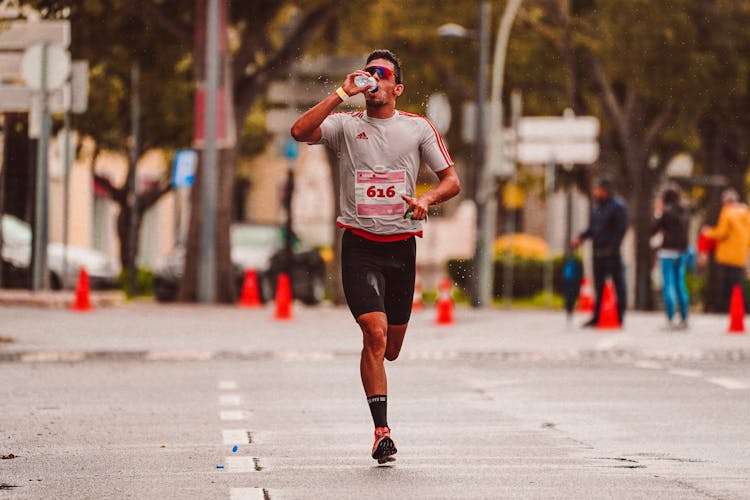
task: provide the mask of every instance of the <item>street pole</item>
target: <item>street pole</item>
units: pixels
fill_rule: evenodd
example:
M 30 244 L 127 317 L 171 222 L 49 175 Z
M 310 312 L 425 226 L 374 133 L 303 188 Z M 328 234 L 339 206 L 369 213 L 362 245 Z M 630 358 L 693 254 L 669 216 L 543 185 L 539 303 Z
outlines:
M 497 220 L 497 188 L 493 165 L 488 165 L 484 162 L 481 174 L 480 189 L 477 193 L 477 208 L 478 234 L 474 260 L 477 271 L 477 292 L 472 300 L 472 304 L 478 307 L 490 305 L 492 297 L 492 288 L 494 280 L 494 244 Z M 490 111 L 490 130 L 493 135 L 502 139 L 497 141 L 499 151 L 497 157 L 499 161 L 503 161 L 502 118 L 502 87 L 504 72 L 505 59 L 510 32 L 517 12 L 523 0 L 509 0 L 505 7 L 501 20 L 496 42 L 493 63 L 492 86 Z
M 219 79 L 219 0 L 209 0 L 207 4 L 207 25 L 205 61 L 206 69 L 206 94 L 204 118 L 205 122 L 204 146 L 201 165 L 201 218 L 200 263 L 198 275 L 198 288 L 197 293 L 199 301 L 203 303 L 214 303 L 216 295 L 216 264 L 215 237 L 218 176 L 217 121 L 217 99 Z
M 63 174 L 63 262 L 62 280 L 66 279 L 68 272 L 68 255 L 69 233 L 69 207 L 70 185 L 71 154 L 70 109 L 66 109 L 64 116 L 64 126 L 63 139 L 64 143 Z
M 487 202 L 483 184 L 486 168 L 486 144 L 485 111 L 487 88 L 487 63 L 489 48 L 490 3 L 484 0 L 480 6 L 479 17 L 479 48 L 477 74 L 476 109 L 475 167 L 473 191 L 477 207 L 477 227 L 475 243 L 474 266 L 475 270 L 471 298 L 471 306 L 476 307 L 488 306 L 491 296 L 491 277 L 492 269 L 487 269 L 485 254 L 486 248 L 485 239 L 488 233 L 484 230 L 484 220 L 486 216 L 485 206 Z
M 32 275 L 31 290 L 35 292 L 48 288 L 47 265 L 48 221 L 48 148 L 50 128 L 50 120 L 48 106 L 48 52 L 49 44 L 44 43 L 41 50 L 40 107 L 40 136 L 37 146 L 36 179 L 35 188 L 34 221 L 32 256 Z
M 131 67 L 131 138 L 130 167 L 128 173 L 128 205 L 130 209 L 128 232 L 129 251 L 128 260 L 128 292 L 131 297 L 135 296 L 137 279 L 137 226 L 138 214 L 136 184 L 136 168 L 139 155 L 140 143 L 140 97 L 139 93 L 140 77 L 140 69 L 137 62 Z

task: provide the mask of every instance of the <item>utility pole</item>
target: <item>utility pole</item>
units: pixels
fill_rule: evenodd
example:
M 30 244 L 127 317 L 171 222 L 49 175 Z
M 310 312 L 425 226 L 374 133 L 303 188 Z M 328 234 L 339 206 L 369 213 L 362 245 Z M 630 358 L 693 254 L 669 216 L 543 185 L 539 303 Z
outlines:
M 214 303 L 216 295 L 216 252 L 215 248 L 216 214 L 218 183 L 217 113 L 217 100 L 219 80 L 219 0 L 209 0 L 207 4 L 207 23 L 205 62 L 206 72 L 205 131 L 201 166 L 201 217 L 200 262 L 198 276 L 198 300 L 204 303 Z
M 475 251 L 474 262 L 477 275 L 475 281 L 477 289 L 472 299 L 472 305 L 479 307 L 491 305 L 494 279 L 494 244 L 497 220 L 497 187 L 494 163 L 489 165 L 485 160 L 483 165 L 477 198 L 477 218 L 478 224 L 477 247 Z M 496 148 L 495 162 L 504 161 L 503 149 L 502 104 L 502 88 L 504 73 L 505 60 L 510 32 L 517 12 L 523 0 L 509 0 L 505 7 L 501 20 L 495 46 L 493 64 L 490 115 L 490 130 L 495 140 Z
M 136 184 L 136 170 L 140 147 L 140 67 L 136 61 L 131 68 L 131 140 L 130 163 L 128 174 L 128 205 L 130 209 L 128 233 L 129 253 L 127 257 L 128 267 L 128 292 L 131 297 L 135 296 L 137 285 L 137 243 L 138 239 L 137 228 L 138 214 Z

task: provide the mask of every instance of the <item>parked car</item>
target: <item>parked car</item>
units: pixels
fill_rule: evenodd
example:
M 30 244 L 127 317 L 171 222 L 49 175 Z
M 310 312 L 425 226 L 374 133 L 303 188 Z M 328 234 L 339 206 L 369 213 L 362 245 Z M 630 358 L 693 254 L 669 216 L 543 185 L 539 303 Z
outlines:
M 86 269 L 92 289 L 112 289 L 117 287 L 117 279 L 120 272 L 120 264 L 100 251 L 51 241 L 47 247 L 47 262 L 50 286 L 53 290 L 74 289 L 77 285 L 81 267 Z M 28 224 L 16 217 L 9 214 L 2 214 L 2 233 L 3 241 L 2 250 L 3 284 L 7 287 L 26 287 L 30 284 L 32 244 L 32 230 Z M 67 258 L 67 268 L 64 262 Z
M 252 269 L 256 271 L 260 299 L 264 302 L 274 299 L 278 275 L 284 270 L 284 232 L 281 226 L 273 225 L 237 223 L 232 225 L 230 233 L 231 245 L 231 257 L 235 272 L 235 286 L 238 298 L 242 287 L 246 271 Z M 323 300 L 326 286 L 326 266 L 318 250 L 308 247 L 293 236 L 292 252 L 293 256 L 290 277 L 293 297 L 309 305 L 315 305 Z M 175 301 L 184 270 L 185 248 L 179 244 L 170 253 L 154 270 L 154 293 L 157 300 L 162 302 Z

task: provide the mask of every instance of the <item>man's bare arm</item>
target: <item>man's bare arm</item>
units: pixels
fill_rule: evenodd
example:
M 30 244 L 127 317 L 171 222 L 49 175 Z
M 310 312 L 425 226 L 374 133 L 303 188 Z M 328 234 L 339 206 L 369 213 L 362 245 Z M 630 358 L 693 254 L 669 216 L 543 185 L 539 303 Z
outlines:
M 316 142 L 320 140 L 321 136 L 320 126 L 327 116 L 343 101 L 354 95 L 362 92 L 367 87 L 356 87 L 353 81 L 354 77 L 360 74 L 367 74 L 362 71 L 357 71 L 348 75 L 344 80 L 340 88 L 333 92 L 322 101 L 300 116 L 291 128 L 291 134 L 294 139 L 300 142 Z M 338 92 L 345 92 L 344 97 Z
M 413 210 L 412 220 L 422 220 L 427 216 L 430 205 L 440 203 L 446 201 L 459 193 L 461 189 L 460 180 L 453 166 L 452 166 L 436 173 L 440 182 L 431 189 L 416 198 L 402 195 L 403 200 L 409 204 L 409 209 Z

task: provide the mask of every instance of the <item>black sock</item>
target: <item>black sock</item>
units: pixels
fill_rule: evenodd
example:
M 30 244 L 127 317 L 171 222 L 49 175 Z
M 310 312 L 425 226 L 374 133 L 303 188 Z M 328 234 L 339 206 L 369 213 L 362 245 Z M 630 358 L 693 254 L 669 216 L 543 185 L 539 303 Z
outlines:
M 367 401 L 371 412 L 375 427 L 387 427 L 387 395 L 374 395 L 367 398 Z

